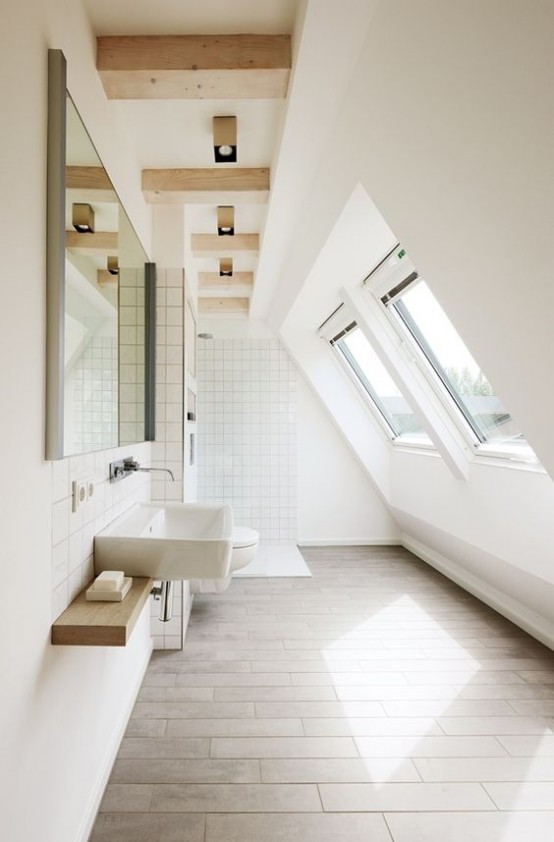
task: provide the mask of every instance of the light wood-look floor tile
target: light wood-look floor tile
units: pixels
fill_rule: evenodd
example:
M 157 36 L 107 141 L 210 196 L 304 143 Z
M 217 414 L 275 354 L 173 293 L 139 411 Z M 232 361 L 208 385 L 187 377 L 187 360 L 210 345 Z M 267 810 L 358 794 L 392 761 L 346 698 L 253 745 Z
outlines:
M 344 838 L 352 842 L 517 842 L 554 838 L 554 654 L 400 547 L 328 547 L 303 550 L 312 579 L 237 579 L 224 594 L 196 596 L 184 652 L 154 652 L 103 799 L 89 842 L 147 842 L 159 838 L 171 842 L 329 842 Z
M 494 803 L 478 783 L 421 783 L 382 783 L 378 784 L 348 783 L 320 784 L 320 791 L 324 810 L 333 812 L 418 811 L 433 811 L 464 810 L 479 811 L 496 809 Z
M 462 842 L 544 842 L 554 838 L 554 812 L 498 812 L 494 813 L 466 812 L 408 813 L 387 813 L 385 817 L 394 842 Z
M 314 813 L 310 814 L 221 815 L 215 814 L 207 815 L 206 833 L 205 842 L 290 842 L 298 840 L 305 842 L 336 842 L 341 839 L 350 842 L 391 842 L 391 837 L 384 820 L 380 814 L 344 814 Z

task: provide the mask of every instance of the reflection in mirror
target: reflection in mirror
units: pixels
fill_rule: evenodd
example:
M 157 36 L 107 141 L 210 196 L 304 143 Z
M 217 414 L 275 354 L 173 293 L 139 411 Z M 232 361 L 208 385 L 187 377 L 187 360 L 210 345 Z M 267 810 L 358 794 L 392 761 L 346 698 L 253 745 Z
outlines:
M 64 422 L 64 456 L 117 446 L 118 439 L 118 276 L 108 271 L 108 261 L 115 261 L 114 267 L 117 272 L 120 209 L 113 189 L 93 190 L 77 186 L 77 175 L 85 185 L 86 170 L 95 170 L 100 180 L 108 179 L 70 97 L 67 96 L 67 113 L 66 161 L 69 168 L 66 181 L 65 210 L 66 249 L 65 268 Z
M 47 269 L 48 286 L 47 375 L 47 458 L 51 459 L 144 441 L 148 432 L 145 428 L 145 264 L 147 257 L 123 208 L 65 85 L 65 60 L 60 50 L 49 50 Z
M 145 441 L 145 435 L 145 256 L 126 216 L 122 212 L 120 217 L 119 316 L 119 444 L 128 444 Z

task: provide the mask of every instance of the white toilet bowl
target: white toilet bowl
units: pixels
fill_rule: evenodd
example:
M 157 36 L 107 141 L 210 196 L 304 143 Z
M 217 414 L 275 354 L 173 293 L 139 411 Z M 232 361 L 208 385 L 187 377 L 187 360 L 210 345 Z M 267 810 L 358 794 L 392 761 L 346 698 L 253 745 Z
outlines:
M 191 593 L 221 593 L 229 587 L 232 573 L 245 567 L 254 560 L 259 544 L 259 534 L 256 530 L 245 527 L 235 527 L 233 531 L 233 546 L 231 555 L 230 572 L 227 577 L 216 579 L 195 579 L 190 581 Z
M 233 545 L 230 568 L 231 572 L 241 569 L 249 564 L 254 560 L 259 544 L 259 534 L 256 530 L 245 527 L 235 527 L 233 533 Z

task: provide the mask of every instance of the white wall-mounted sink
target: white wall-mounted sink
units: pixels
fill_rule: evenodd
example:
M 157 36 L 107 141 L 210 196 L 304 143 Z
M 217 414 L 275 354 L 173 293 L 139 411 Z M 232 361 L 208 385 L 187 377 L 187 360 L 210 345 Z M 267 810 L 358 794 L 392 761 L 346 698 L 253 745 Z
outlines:
M 149 577 L 160 580 L 225 577 L 229 573 L 232 549 L 233 515 L 231 506 L 222 504 L 137 503 L 94 537 L 94 563 L 96 574 L 106 570 L 123 570 L 126 576 Z

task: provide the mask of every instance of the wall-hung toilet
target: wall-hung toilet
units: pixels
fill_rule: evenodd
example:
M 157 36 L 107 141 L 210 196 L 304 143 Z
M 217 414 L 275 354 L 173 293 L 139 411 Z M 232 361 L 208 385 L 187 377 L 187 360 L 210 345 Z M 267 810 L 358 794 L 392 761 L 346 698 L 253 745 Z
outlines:
M 219 593 L 227 589 L 230 585 L 232 573 L 245 567 L 254 560 L 259 546 L 259 534 L 256 530 L 246 527 L 234 527 L 233 534 L 233 546 L 231 555 L 230 572 L 227 577 L 216 579 L 195 579 L 190 581 L 191 593 Z
M 231 558 L 231 572 L 244 568 L 254 560 L 259 544 L 259 534 L 256 530 L 245 527 L 235 527 L 233 531 L 233 548 Z

